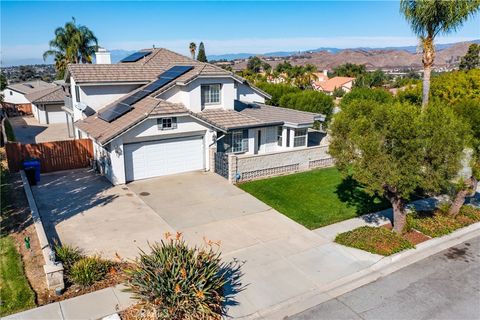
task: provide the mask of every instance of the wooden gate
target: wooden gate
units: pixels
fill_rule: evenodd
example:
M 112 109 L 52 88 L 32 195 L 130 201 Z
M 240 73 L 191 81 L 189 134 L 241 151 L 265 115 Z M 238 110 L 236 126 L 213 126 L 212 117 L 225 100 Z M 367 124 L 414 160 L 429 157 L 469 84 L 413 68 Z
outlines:
M 88 167 L 93 156 L 93 145 L 91 139 L 76 139 L 78 140 L 57 141 L 34 144 L 24 144 L 13 142 L 9 142 L 5 145 L 9 170 L 13 172 L 19 171 L 22 167 L 23 161 L 34 158 L 40 161 L 42 173 Z

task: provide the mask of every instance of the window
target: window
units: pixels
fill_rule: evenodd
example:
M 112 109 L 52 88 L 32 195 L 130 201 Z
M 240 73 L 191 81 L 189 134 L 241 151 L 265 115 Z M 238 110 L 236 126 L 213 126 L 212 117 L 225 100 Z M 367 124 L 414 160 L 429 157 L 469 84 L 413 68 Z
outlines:
M 76 98 L 76 102 L 80 102 L 80 95 L 79 86 L 75 86 L 75 92 Z
M 277 129 L 277 144 L 278 146 L 282 146 L 283 131 L 283 127 L 279 126 Z
M 219 84 L 214 84 L 210 85 L 204 85 L 201 87 L 202 95 L 202 103 L 203 105 L 207 104 L 219 104 L 220 102 L 220 91 L 221 85 Z
M 10 95 L 13 95 L 13 91 L 10 90 Z
M 246 152 L 248 149 L 248 131 L 246 130 L 239 130 L 241 131 L 236 131 L 232 132 L 231 136 L 232 140 L 231 151 L 234 153 L 242 152 Z
M 305 146 L 306 144 L 307 133 L 307 129 L 297 129 L 295 130 L 294 141 L 294 147 L 296 147 Z
M 159 130 L 167 130 L 176 129 L 177 127 L 177 118 L 175 117 L 171 117 L 167 118 L 158 118 L 157 121 L 157 126 Z

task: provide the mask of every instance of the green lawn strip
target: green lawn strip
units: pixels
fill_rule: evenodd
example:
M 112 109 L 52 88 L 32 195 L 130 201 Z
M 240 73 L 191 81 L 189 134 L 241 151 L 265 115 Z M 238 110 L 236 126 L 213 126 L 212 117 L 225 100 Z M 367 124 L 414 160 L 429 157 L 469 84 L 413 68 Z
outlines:
M 239 185 L 239 187 L 272 207 L 278 211 L 308 228 L 313 229 L 390 207 L 387 202 L 378 197 L 368 195 L 357 182 L 349 177 L 344 179 L 336 168 L 326 168 L 295 174 L 244 183 Z
M 406 249 L 414 248 L 414 246 L 408 241 L 393 231 L 380 227 L 363 226 L 353 230 L 339 234 L 336 237 L 335 242 L 347 246 L 367 251 L 371 253 L 388 256 Z
M 0 298 L 1 302 L 0 311 L 0 316 L 3 316 L 31 308 L 35 307 L 35 295 L 28 282 L 24 273 L 22 262 L 19 254 L 15 246 L 14 241 L 11 237 L 7 236 L 0 237 Z

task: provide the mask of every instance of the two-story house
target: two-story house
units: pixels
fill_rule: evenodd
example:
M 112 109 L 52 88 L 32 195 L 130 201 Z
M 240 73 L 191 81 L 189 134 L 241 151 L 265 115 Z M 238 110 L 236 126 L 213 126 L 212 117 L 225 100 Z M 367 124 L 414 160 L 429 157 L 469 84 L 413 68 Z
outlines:
M 270 96 L 233 73 L 210 64 L 197 61 L 165 49 L 150 49 L 140 51 L 115 64 L 109 64 L 109 59 L 102 58 L 103 64 L 85 64 L 69 65 L 65 80 L 69 88 L 71 101 L 66 102 L 76 138 L 88 138 L 93 140 L 96 161 L 100 169 L 113 184 L 120 184 L 135 180 L 197 170 L 215 170 L 216 163 L 222 158 L 228 160 L 230 156 L 273 154 L 280 152 L 307 148 L 309 129 L 317 120 L 324 121 L 323 115 L 270 106 L 264 103 Z M 239 176 L 239 172 L 230 172 L 227 177 Z

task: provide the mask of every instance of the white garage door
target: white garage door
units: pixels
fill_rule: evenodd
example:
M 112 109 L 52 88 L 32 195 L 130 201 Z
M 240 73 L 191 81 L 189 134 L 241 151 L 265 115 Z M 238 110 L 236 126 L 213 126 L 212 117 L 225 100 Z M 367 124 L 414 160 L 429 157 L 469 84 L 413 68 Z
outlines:
M 47 116 L 48 122 L 49 124 L 56 123 L 66 123 L 66 112 L 61 109 L 61 106 L 46 106 Z
M 130 144 L 124 145 L 125 161 L 126 180 L 130 181 L 184 172 L 204 169 L 204 163 L 203 140 L 201 136 L 184 138 L 163 140 Z

